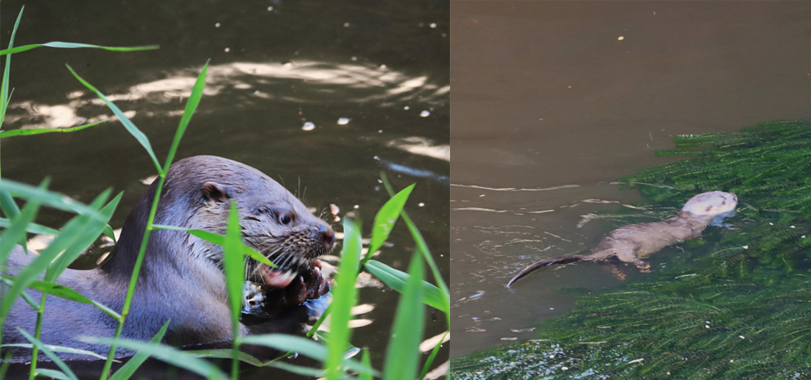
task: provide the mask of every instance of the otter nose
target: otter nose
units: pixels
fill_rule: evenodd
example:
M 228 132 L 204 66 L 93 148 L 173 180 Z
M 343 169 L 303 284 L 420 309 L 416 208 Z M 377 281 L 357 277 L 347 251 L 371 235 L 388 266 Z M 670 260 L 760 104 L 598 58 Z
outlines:
M 320 231 L 323 241 L 326 250 L 328 251 L 332 249 L 334 245 L 335 240 L 335 236 L 334 232 L 331 227 L 322 225 L 320 227 Z

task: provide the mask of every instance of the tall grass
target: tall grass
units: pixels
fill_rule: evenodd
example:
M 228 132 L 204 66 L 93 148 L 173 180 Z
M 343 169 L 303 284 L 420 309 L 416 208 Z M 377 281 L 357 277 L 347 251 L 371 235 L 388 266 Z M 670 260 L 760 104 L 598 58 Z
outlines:
M 37 375 L 74 379 L 76 374 L 54 353 L 95 354 L 66 347 L 48 346 L 39 339 L 46 294 L 95 305 L 118 321 L 114 337 L 84 337 L 84 341 L 110 346 L 100 379 L 120 380 L 128 378 L 150 356 L 209 378 L 227 378 L 223 370 L 201 358 L 231 358 L 231 379 L 238 379 L 240 362 L 255 366 L 271 366 L 310 376 L 325 376 L 329 379 L 345 378 L 350 370 L 366 380 L 382 374 L 369 366 L 369 354 L 364 350 L 363 363 L 347 358 L 347 347 L 351 347 L 351 330 L 348 326 L 350 312 L 357 299 L 355 284 L 359 271 L 365 269 L 402 294 L 398 307 L 382 375 L 387 379 L 411 379 L 424 376 L 431 364 L 441 343 L 430 354 L 423 369 L 419 371 L 420 354 L 418 348 L 423 333 L 424 303 L 444 312 L 449 326 L 449 292 L 418 229 L 403 210 L 414 184 L 395 194 L 384 177 L 384 181 L 392 197 L 377 214 L 374 220 L 368 256 L 362 258 L 361 227 L 349 218 L 344 223 L 344 241 L 340 269 L 333 291 L 333 303 L 305 337 L 274 334 L 239 337 L 239 324 L 245 256 L 273 265 L 266 258 L 242 242 L 236 205 L 232 204 L 226 236 L 221 236 L 205 231 L 188 231 L 196 236 L 223 246 L 224 270 L 232 317 L 233 343 L 231 349 L 185 352 L 160 343 L 170 321 L 148 343 L 121 338 L 121 332 L 131 310 L 132 298 L 151 231 L 158 228 L 178 229 L 172 226 L 157 226 L 153 224 L 165 177 L 174 159 L 181 139 L 202 96 L 208 64 L 206 62 L 193 87 L 166 158 L 161 165 L 147 137 L 105 96 L 68 66 L 68 70 L 86 87 L 104 101 L 131 135 L 145 148 L 158 173 L 158 186 L 150 211 L 146 228 L 121 312 L 117 312 L 57 283 L 58 277 L 76 257 L 104 232 L 111 233 L 108 222 L 120 199 L 121 193 L 108 202 L 111 192 L 106 190 L 87 206 L 48 189 L 46 180 L 39 188 L 7 180 L 0 180 L 0 208 L 8 219 L 0 218 L 0 267 L 4 267 L 14 245 L 25 243 L 27 233 L 47 232 L 56 235 L 52 243 L 16 276 L 3 276 L 0 286 L 0 323 L 4 322 L 14 302 L 20 297 L 38 312 L 38 322 L 34 334 L 22 331 L 32 344 L 23 346 L 32 348 L 31 379 Z M 417 245 L 407 273 L 392 268 L 382 262 L 371 260 L 371 254 L 383 245 L 401 215 Z M 0 52 L 7 57 L 0 94 L 0 123 L 10 100 L 8 81 L 11 54 L 39 47 L 75 48 L 86 47 L 120 51 L 150 49 L 154 46 L 119 48 L 59 42 L 13 47 L 13 42 L 22 12 L 13 30 L 8 48 Z M 275 359 L 265 363 L 239 350 L 242 344 L 259 345 L 304 355 L 324 363 L 321 370 L 292 365 Z M 75 216 L 58 231 L 33 223 L 40 206 L 74 212 Z M 113 360 L 118 347 L 137 352 L 126 364 L 111 374 Z M 76 131 L 99 124 L 95 123 L 65 130 L 10 131 L 0 132 L 0 138 L 40 133 Z M 37 354 L 40 349 L 57 364 L 59 370 L 37 369 Z M 331 315 L 330 334 L 317 334 L 327 345 L 311 340 L 327 315 Z M 428 263 L 437 285 L 423 281 L 423 260 Z M 29 288 L 43 292 L 38 303 L 24 291 Z M 26 200 L 25 206 L 20 210 L 12 197 Z M 0 370 L 2 375 L 10 362 L 7 355 Z M 35 279 L 44 273 L 43 280 Z

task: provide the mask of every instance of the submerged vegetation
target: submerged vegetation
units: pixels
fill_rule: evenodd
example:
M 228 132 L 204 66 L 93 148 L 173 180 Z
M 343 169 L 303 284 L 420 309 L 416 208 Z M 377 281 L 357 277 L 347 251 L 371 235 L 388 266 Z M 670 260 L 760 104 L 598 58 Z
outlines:
M 725 221 L 727 226 L 706 231 L 704 237 L 684 242 L 685 253 L 654 256 L 654 260 L 667 256 L 668 264 L 639 282 L 608 293 L 578 295 L 576 309 L 563 318 L 541 322 L 538 340 L 469 355 L 452 362 L 454 379 L 585 378 L 699 378 L 716 379 L 808 378 L 811 373 L 811 222 L 811 121 L 781 121 L 760 124 L 732 133 L 676 137 L 676 150 L 657 153 L 661 155 L 676 155 L 689 157 L 664 166 L 640 170 L 638 174 L 621 180 L 656 204 L 674 206 L 701 191 L 722 190 L 738 194 L 739 202 L 736 216 Z

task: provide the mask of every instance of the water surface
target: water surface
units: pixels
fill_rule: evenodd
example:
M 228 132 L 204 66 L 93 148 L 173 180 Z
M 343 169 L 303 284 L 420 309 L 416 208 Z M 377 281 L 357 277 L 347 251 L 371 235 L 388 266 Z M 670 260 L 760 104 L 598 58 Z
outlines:
M 160 161 L 165 157 L 191 86 L 206 60 L 211 58 L 205 94 L 178 151 L 177 159 L 200 154 L 220 155 L 255 167 L 283 184 L 321 214 L 331 203 L 340 206 L 340 216 L 352 211 L 365 222 L 366 237 L 375 212 L 389 198 L 379 180 L 381 170 L 386 172 L 396 190 L 417 183 L 406 209 L 422 231 L 444 275 L 448 277 L 449 111 L 449 5 L 443 1 L 356 1 L 339 6 L 329 1 L 229 1 L 191 2 L 170 1 L 106 2 L 85 6 L 67 2 L 28 3 L 16 37 L 15 46 L 56 40 L 115 46 L 159 44 L 160 50 L 131 53 L 116 53 L 93 50 L 40 49 L 13 55 L 11 77 L 14 94 L 4 129 L 67 127 L 110 117 L 112 113 L 71 76 L 63 64 L 69 63 L 80 75 L 110 97 L 150 139 Z M 51 176 L 51 188 L 87 202 L 107 187 L 125 194 L 111 224 L 118 229 L 145 186 L 140 181 L 156 173 L 146 153 L 119 123 L 113 122 L 77 133 L 19 137 L 2 140 L 2 176 L 31 184 Z M 361 289 L 359 303 L 370 306 L 360 315 L 353 342 L 360 347 L 370 347 L 374 366 L 381 369 L 397 299 L 396 293 L 384 288 Z M 379 260 L 404 271 L 415 246 L 404 226 L 396 227 Z M 22 2 L 2 2 L 2 31 L 4 47 Z M 426 339 L 446 330 L 440 315 L 426 315 Z M 37 221 L 57 226 L 65 215 L 45 213 Z M 436 363 L 446 361 L 447 344 Z
M 583 217 L 598 211 L 609 211 L 642 199 L 635 191 L 621 191 L 614 181 L 641 168 L 664 164 L 673 158 L 654 157 L 655 150 L 672 148 L 673 135 L 732 131 L 764 121 L 811 118 L 811 42 L 807 21 L 811 15 L 811 6 L 802 2 L 579 2 L 453 1 L 451 69 L 453 73 L 451 231 L 453 357 L 518 339 L 532 339 L 538 321 L 563 315 L 574 306 L 574 296 L 560 294 L 559 288 L 579 288 L 596 291 L 618 287 L 622 283 L 597 265 L 586 263 L 539 271 L 519 281 L 510 291 L 503 286 L 519 269 L 539 259 L 576 253 L 594 247 L 609 229 L 622 225 L 621 221 Z M 625 269 L 631 282 L 639 273 L 632 267 Z M 677 248 L 661 254 L 679 254 Z

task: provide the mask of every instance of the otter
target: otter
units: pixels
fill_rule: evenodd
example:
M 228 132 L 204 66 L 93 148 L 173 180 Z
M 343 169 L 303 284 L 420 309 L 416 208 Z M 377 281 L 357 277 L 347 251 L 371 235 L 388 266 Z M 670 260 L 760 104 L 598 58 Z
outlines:
M 700 193 L 693 197 L 684 205 L 679 214 L 672 218 L 657 222 L 632 224 L 611 231 L 607 237 L 603 238 L 598 246 L 592 249 L 590 255 L 573 255 L 541 260 L 530 265 L 523 269 L 508 282 L 507 287 L 534 271 L 542 267 L 579 261 L 591 261 L 595 262 L 606 261 L 615 257 L 621 261 L 633 264 L 643 272 L 650 272 L 650 264 L 643 260 L 666 246 L 678 243 L 688 239 L 700 237 L 702 232 L 713 219 L 719 216 L 723 216 L 733 211 L 737 205 L 737 198 L 736 194 L 719 191 Z
M 282 296 L 274 295 L 276 310 L 322 296 L 330 289 L 327 280 L 321 276 L 316 258 L 331 252 L 336 236 L 327 223 L 312 214 L 304 204 L 282 186 L 258 170 L 238 162 L 216 156 L 197 156 L 178 161 L 169 168 L 154 223 L 204 230 L 224 235 L 231 200 L 237 200 L 244 242 L 266 256 L 278 267 L 272 268 L 248 258 L 246 266 L 247 279 L 257 283 L 265 290 L 278 289 Z M 163 342 L 176 346 L 189 346 L 230 340 L 233 334 L 222 265 L 222 248 L 179 230 L 154 230 L 151 234 L 135 290 L 130 313 L 122 331 L 122 337 L 145 341 L 151 339 L 167 320 L 172 319 Z M 125 222 L 114 255 L 100 267 L 90 270 L 66 270 L 56 281 L 117 311 L 121 311 L 158 182 L 154 182 L 140 197 Z M 75 340 L 78 335 L 112 337 L 118 322 L 93 306 L 47 296 L 41 339 L 46 344 L 72 347 L 105 354 L 110 348 Z M 5 322 L 2 343 L 29 343 L 15 328 L 20 327 L 33 335 L 37 314 L 22 300 L 18 298 Z M 13 276 L 30 261 L 32 254 L 27 254 L 19 246 L 14 249 L 8 264 L 8 270 Z M 88 359 L 84 356 L 59 353 L 66 360 Z M 240 335 L 250 334 L 254 327 L 240 324 Z M 121 348 L 116 356 L 123 357 L 132 354 Z M 37 300 L 40 292 L 27 290 Z M 30 350 L 24 350 L 22 358 L 30 357 Z M 14 358 L 20 358 L 21 350 L 17 350 Z

